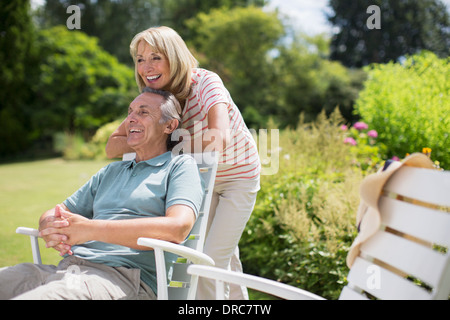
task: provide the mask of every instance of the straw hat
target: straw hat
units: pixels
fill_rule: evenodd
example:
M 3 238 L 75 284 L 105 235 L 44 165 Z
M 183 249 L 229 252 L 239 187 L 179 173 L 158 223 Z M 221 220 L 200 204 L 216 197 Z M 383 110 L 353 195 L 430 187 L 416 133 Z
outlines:
M 347 256 L 347 264 L 350 268 L 358 254 L 360 246 L 377 232 L 380 226 L 380 215 L 378 205 L 378 201 L 381 195 L 384 186 L 393 173 L 403 166 L 407 166 L 434 169 L 433 163 L 428 156 L 421 153 L 415 153 L 405 158 L 402 162 L 396 161 L 392 162 L 387 168 L 374 174 L 367 176 L 362 182 L 360 188 L 360 204 L 357 213 L 357 224 L 359 227 L 359 233 L 353 243 Z

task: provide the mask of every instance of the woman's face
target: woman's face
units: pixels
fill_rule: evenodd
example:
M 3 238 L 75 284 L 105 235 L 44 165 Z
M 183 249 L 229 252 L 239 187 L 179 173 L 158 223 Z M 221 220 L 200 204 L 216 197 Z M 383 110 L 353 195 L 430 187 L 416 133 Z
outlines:
M 165 56 L 161 53 L 153 52 L 151 46 L 144 40 L 139 42 L 137 50 L 136 60 L 137 68 L 138 73 L 145 85 L 154 89 L 161 90 L 169 90 L 171 81 L 170 76 L 170 67 L 169 62 Z

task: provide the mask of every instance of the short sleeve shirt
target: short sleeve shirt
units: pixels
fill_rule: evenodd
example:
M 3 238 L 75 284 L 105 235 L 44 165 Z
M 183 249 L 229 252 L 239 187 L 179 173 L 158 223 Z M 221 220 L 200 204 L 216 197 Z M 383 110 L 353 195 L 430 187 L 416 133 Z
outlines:
M 64 202 L 71 212 L 79 214 L 91 219 L 108 220 L 134 219 L 164 216 L 167 209 L 172 205 L 181 204 L 191 207 L 197 216 L 201 205 L 204 191 L 198 168 L 194 160 L 189 155 L 181 155 L 173 157 L 171 151 L 155 158 L 137 163 L 133 161 L 120 161 L 112 163 L 100 170 L 83 186 Z M 72 250 L 75 256 L 114 267 L 141 268 L 141 279 L 146 283 L 156 292 L 156 276 L 155 261 L 153 251 L 141 251 L 122 246 L 95 241 L 91 241 L 81 245 L 73 246 Z
M 191 93 L 185 104 L 182 115 L 182 128 L 187 130 L 190 134 L 192 139 L 196 139 L 203 136 L 208 129 L 208 111 L 219 102 L 227 105 L 230 128 L 231 141 L 219 156 L 219 163 L 216 180 L 220 181 L 237 180 L 245 180 L 258 178 L 260 173 L 260 162 L 256 144 L 252 135 L 246 125 L 240 112 L 223 83 L 221 79 L 216 73 L 200 68 L 194 68 L 192 74 L 192 88 Z

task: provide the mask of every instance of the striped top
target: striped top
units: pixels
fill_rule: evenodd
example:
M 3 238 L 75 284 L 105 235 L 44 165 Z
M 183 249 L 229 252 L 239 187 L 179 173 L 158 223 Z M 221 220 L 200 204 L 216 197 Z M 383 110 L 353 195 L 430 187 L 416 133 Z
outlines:
M 256 144 L 252 136 L 245 123 L 241 114 L 219 76 L 213 72 L 203 69 L 198 68 L 193 69 L 192 80 L 192 88 L 191 93 L 185 104 L 182 115 L 182 128 L 188 130 L 192 139 L 196 139 L 204 135 L 208 130 L 208 111 L 215 105 L 219 103 L 223 103 L 227 105 L 230 125 L 230 134 L 231 140 L 219 156 L 219 164 L 216 179 L 221 181 L 255 179 L 259 177 L 261 167 Z

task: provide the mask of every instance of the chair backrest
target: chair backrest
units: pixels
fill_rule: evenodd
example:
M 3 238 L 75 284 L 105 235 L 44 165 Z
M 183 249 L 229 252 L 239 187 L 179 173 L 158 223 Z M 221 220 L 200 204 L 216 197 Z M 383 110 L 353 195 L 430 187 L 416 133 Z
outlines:
M 203 252 L 204 242 L 205 244 L 206 231 L 215 179 L 218 165 L 217 159 L 215 153 L 199 153 L 197 154 L 192 154 L 197 163 L 205 188 L 205 195 L 196 221 L 187 240 L 185 241 L 184 246 Z M 178 258 L 176 262 L 173 264 L 172 269 L 169 273 L 169 279 L 170 279 L 168 291 L 169 300 L 187 300 L 189 289 L 198 284 L 196 283 L 191 283 L 191 276 L 187 273 L 187 269 L 191 262 L 184 258 Z
M 216 174 L 217 173 L 218 161 L 217 153 L 213 152 L 198 153 L 190 154 L 195 160 L 199 169 L 200 175 L 203 181 L 205 189 L 205 193 L 201 207 L 196 221 L 187 240 L 182 244 L 186 247 L 202 252 L 204 246 L 206 231 Z M 168 290 L 168 300 L 186 300 L 191 289 L 191 294 L 196 291 L 197 281 L 191 282 L 191 275 L 187 274 L 187 269 L 191 262 L 182 257 L 178 257 L 175 262 L 170 268 L 168 274 L 169 281 Z M 135 153 L 124 154 L 122 159 L 125 161 L 134 160 Z
M 374 236 L 361 245 L 361 253 L 356 259 L 348 275 L 348 284 L 341 293 L 340 299 L 365 299 L 369 298 L 384 299 L 448 299 L 450 291 L 450 172 L 403 166 L 387 181 L 378 203 L 381 216 L 381 227 Z
M 189 247 L 202 252 L 205 240 L 206 231 L 212 197 L 212 192 L 214 185 L 217 169 L 217 159 L 214 158 L 214 154 L 211 154 L 211 159 L 201 159 L 207 156 L 200 154 L 193 154 L 194 158 L 196 159 L 200 174 L 205 186 L 205 194 L 199 212 L 197 219 L 185 244 L 185 246 Z

